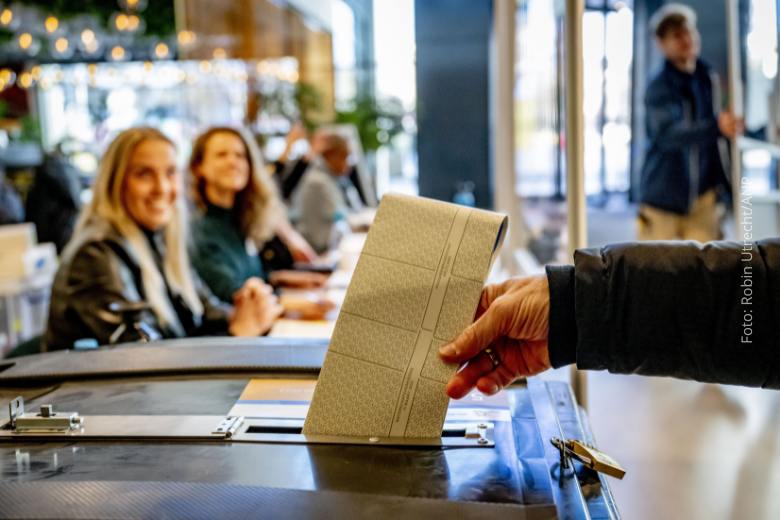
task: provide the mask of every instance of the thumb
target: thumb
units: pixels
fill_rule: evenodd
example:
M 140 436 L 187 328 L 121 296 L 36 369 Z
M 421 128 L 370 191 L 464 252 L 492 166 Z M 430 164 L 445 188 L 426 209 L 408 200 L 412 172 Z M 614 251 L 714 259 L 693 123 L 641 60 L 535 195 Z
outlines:
M 456 339 L 440 348 L 439 353 L 442 360 L 448 363 L 461 363 L 474 357 L 491 344 L 497 338 L 505 334 L 500 325 L 502 321 L 498 313 L 500 307 L 493 305 L 478 319 L 463 331 Z

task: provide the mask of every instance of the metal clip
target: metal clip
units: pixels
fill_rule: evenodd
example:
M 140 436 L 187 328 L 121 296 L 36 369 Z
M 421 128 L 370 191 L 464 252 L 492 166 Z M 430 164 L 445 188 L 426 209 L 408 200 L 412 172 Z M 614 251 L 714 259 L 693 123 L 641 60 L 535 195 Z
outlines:
M 16 424 L 16 418 L 23 415 L 25 411 L 24 408 L 24 400 L 22 396 L 17 396 L 16 398 L 9 402 L 9 423 L 11 428 L 15 428 Z
M 32 432 L 36 433 L 49 432 L 66 432 L 72 429 L 76 429 L 82 427 L 83 421 L 77 412 L 55 412 L 53 406 L 49 404 L 41 405 L 39 413 L 25 413 L 23 397 L 19 396 L 9 403 L 9 410 L 10 424 L 15 433 Z
M 569 458 L 573 458 L 579 461 L 587 467 L 601 473 L 614 477 L 618 479 L 622 479 L 626 472 L 615 460 L 603 452 L 590 445 L 578 440 L 573 440 L 565 441 L 558 438 L 551 438 L 551 444 L 558 449 L 561 454 L 561 468 L 567 468 L 569 463 Z
M 244 420 L 244 416 L 228 416 L 223 420 L 222 420 L 212 432 L 212 435 L 217 435 L 229 439 L 234 435 L 242 424 Z

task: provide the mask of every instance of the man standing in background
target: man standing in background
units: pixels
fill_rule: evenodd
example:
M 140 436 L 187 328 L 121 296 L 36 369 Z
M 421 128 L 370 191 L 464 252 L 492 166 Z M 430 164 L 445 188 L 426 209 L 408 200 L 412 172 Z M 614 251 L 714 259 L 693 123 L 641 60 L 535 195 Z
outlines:
M 721 138 L 733 139 L 742 131 L 743 122 L 728 111 L 720 111 L 720 100 L 713 93 L 713 87 L 717 82 L 708 65 L 699 59 L 700 36 L 696 28 L 696 14 L 689 7 L 678 4 L 668 4 L 657 11 L 650 21 L 651 31 L 656 35 L 656 42 L 665 59 L 662 69 L 650 82 L 645 93 L 646 125 L 649 144 L 641 173 L 638 236 L 640 240 L 666 240 L 685 239 L 703 242 L 722 238 L 717 192 L 718 188 L 729 188 L 724 164 L 726 147 Z

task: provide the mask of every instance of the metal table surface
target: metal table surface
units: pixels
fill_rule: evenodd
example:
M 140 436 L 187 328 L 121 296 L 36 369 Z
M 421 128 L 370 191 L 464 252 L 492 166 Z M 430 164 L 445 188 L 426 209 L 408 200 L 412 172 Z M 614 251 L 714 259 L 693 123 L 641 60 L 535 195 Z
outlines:
M 619 518 L 605 478 L 577 464 L 576 473 L 560 476 L 558 453 L 548 440 L 554 436 L 593 441 L 587 423 L 567 384 L 531 380 L 527 386 L 511 387 L 505 396 L 504 420 L 495 420 L 494 448 L 415 447 L 214 441 L 50 439 L 35 439 L 17 434 L 0 436 L 0 518 L 157 518 L 208 518 L 226 515 L 291 518 L 349 516 L 394 517 L 402 515 L 412 518 L 454 514 L 464 518 L 484 518 L 510 514 L 517 518 Z M 251 378 L 313 379 L 327 346 L 324 342 L 255 340 L 238 342 L 222 338 L 152 346 L 130 345 L 85 353 L 53 353 L 12 360 L 15 364 L 0 372 L 0 401 L 5 402 L 20 394 L 26 397 L 28 410 L 48 402 L 60 410 L 76 410 L 83 416 L 161 416 L 226 415 Z M 9 413 L 4 405 L 0 423 L 6 423 Z

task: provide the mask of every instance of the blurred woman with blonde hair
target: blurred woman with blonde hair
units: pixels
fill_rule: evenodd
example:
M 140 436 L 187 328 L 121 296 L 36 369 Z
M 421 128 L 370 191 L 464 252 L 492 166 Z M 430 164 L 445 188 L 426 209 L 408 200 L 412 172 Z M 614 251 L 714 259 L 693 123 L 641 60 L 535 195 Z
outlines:
M 125 130 L 112 141 L 102 158 L 91 201 L 82 211 L 73 237 L 65 249 L 53 286 L 47 332 L 44 339 L 45 349 L 70 348 L 77 339 L 94 338 L 100 343 L 224 333 L 246 336 L 258 335 L 267 330 L 280 310 L 268 287 L 254 281 L 247 284 L 236 295 L 234 308 L 220 304 L 200 282 L 191 267 L 185 240 L 187 219 L 181 193 L 182 178 L 176 164 L 175 145 L 157 129 L 142 127 Z M 123 323 L 129 313 L 133 323 Z

